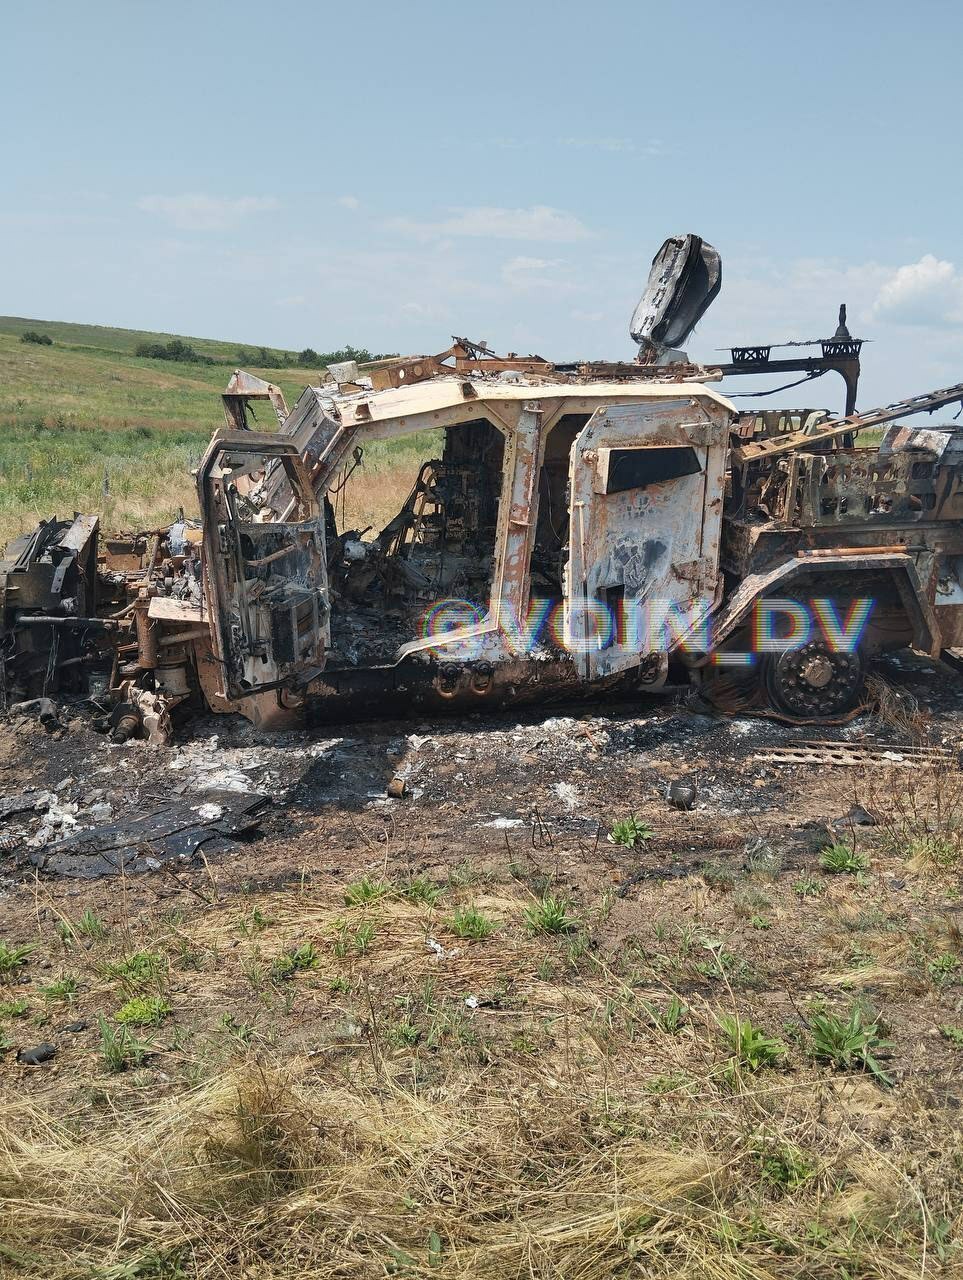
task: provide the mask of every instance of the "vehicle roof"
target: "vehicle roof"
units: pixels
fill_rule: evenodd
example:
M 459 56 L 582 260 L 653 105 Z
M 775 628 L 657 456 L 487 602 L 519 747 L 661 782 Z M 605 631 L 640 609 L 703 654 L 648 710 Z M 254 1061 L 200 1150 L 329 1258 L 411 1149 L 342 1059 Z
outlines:
M 468 378 L 452 376 L 431 378 L 404 386 L 376 391 L 364 388 L 349 392 L 332 392 L 326 387 L 315 388 L 316 393 L 331 399 L 344 416 L 350 417 L 352 405 L 368 407 L 361 414 L 368 421 L 380 421 L 435 412 L 466 403 L 464 384 L 469 381 L 474 393 L 468 400 L 506 402 L 566 399 L 597 403 L 651 400 L 699 399 L 711 401 L 732 413 L 736 412 L 735 406 L 717 391 L 700 381 L 662 381 L 653 378 L 607 382 L 565 380 L 553 381 L 547 380 L 505 381 L 495 378 Z

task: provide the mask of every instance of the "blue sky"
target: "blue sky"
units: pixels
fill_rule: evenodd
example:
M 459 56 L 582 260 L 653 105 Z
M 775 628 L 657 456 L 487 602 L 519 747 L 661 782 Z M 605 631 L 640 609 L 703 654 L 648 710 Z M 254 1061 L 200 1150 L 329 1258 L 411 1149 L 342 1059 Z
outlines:
M 732 342 L 810 338 L 833 331 L 839 301 L 848 302 L 852 331 L 874 339 L 864 358 L 863 407 L 963 378 L 963 221 L 960 216 L 962 6 L 931 0 L 915 3 L 614 3 L 406 4 L 248 3 L 36 0 L 4 10 L 0 98 L 0 312 L 322 349 L 348 343 L 404 352 L 442 350 L 453 332 L 559 358 L 631 356 L 627 324 L 654 253 L 667 234 L 694 230 L 720 248 L 724 289 L 688 347 L 696 357 Z M 808 401 L 839 407 L 842 383 L 828 379 L 805 390 Z

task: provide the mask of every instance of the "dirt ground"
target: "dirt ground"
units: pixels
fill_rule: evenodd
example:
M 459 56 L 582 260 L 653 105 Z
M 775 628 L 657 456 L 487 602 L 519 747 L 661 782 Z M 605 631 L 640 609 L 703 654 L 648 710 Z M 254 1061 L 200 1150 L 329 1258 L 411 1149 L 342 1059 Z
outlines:
M 58 733 L 26 720 L 0 725 L 0 797 L 38 797 L 0 821 L 0 1272 L 20 1276 L 617 1276 L 864 1277 L 962 1274 L 963 916 L 956 826 L 963 679 L 941 665 L 903 657 L 882 671 L 905 714 L 862 715 L 847 726 L 807 730 L 757 718 L 725 719 L 683 695 L 538 714 L 369 725 L 271 738 L 227 717 L 185 723 L 171 748 L 110 744 L 82 707 L 64 708 Z M 126 867 L 75 843 L 81 833 L 177 810 L 200 848 L 140 836 Z M 786 765 L 757 758 L 802 738 L 880 747 L 891 757 L 866 768 Z M 943 762 L 901 768 L 919 742 L 948 749 Z M 694 785 L 692 808 L 679 808 L 666 795 L 672 781 Z M 833 843 L 855 858 L 835 874 L 823 864 Z M 23 1061 L 41 1044 L 56 1051 L 38 1066 Z M 385 794 L 392 778 L 405 781 L 400 799 Z

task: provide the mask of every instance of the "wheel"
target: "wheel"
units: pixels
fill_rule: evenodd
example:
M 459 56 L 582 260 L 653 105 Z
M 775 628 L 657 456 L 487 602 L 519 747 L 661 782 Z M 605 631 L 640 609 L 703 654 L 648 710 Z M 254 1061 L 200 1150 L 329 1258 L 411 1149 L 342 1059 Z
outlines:
M 774 708 L 792 717 L 802 719 L 831 717 L 840 715 L 856 707 L 866 675 L 864 655 L 858 648 L 851 652 L 835 651 L 822 639 L 814 639 L 800 648 L 771 656 L 766 661 L 764 675 L 765 687 Z

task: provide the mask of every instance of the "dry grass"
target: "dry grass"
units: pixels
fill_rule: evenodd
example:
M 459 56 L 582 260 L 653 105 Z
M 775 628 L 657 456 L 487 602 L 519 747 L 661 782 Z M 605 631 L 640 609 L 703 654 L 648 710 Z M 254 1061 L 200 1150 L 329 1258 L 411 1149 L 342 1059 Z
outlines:
M 150 982 L 175 1008 L 140 1069 L 108 1075 L 93 1048 L 68 1055 L 40 1092 L 9 1088 L 0 1116 L 0 1250 L 5 1276 L 57 1280 L 205 1280 L 229 1276 L 339 1280 L 395 1275 L 472 1280 L 596 1280 L 637 1275 L 685 1280 L 906 1279 L 937 1274 L 962 1223 L 963 1171 L 946 1118 L 908 1081 L 887 1092 L 863 1077 L 836 1076 L 813 1065 L 798 1027 L 783 1069 L 734 1071 L 718 1019 L 735 1011 L 779 1035 L 773 1013 L 747 1008 L 751 993 L 726 979 L 685 995 L 682 1023 L 667 1029 L 654 1015 L 673 995 L 661 954 L 644 963 L 636 941 L 609 953 L 595 939 L 534 937 L 524 927 L 525 892 L 509 877 L 444 890 L 437 905 L 413 904 L 399 890 L 353 908 L 344 904 L 344 885 L 228 898 L 167 918 L 122 919 L 104 939 L 70 953 L 80 980 L 78 1012 L 111 1011 L 128 993 L 116 975 L 118 958 L 145 949 L 160 956 Z M 500 925 L 481 943 L 456 938 L 444 929 L 453 909 L 472 902 Z M 271 978 L 271 958 L 306 941 L 317 961 L 285 982 Z M 838 954 L 860 926 L 852 904 L 825 907 Z M 885 961 L 898 945 L 885 929 L 867 936 Z M 372 932 L 363 950 L 350 945 L 363 924 Z M 606 912 L 581 910 L 587 929 Z M 444 961 L 425 942 L 440 939 Z M 690 946 L 680 925 L 680 956 Z
M 624 1275 L 744 1278 L 851 1275 L 902 1277 L 923 1275 L 924 1223 L 945 1219 L 946 1204 L 931 1204 L 906 1170 L 905 1151 L 882 1156 L 862 1139 L 852 1097 L 842 1127 L 832 1085 L 773 1079 L 736 1094 L 705 1081 L 684 1095 L 645 1096 L 642 1080 L 619 1079 L 630 1063 L 619 1056 L 562 1073 L 542 1065 L 440 1073 L 414 1058 L 386 1059 L 376 1071 L 362 1056 L 338 1072 L 307 1060 L 281 1067 L 250 1061 L 168 1101 L 115 1110 L 115 1099 L 81 1127 L 23 1101 L 6 1109 L 0 1139 L 0 1185 L 7 1224 L 3 1248 L 14 1275 L 360 1277 L 394 1274 L 491 1279 L 537 1276 L 592 1280 Z M 804 1153 L 802 1183 L 789 1190 L 777 1180 L 787 1151 Z
M 885 845 L 896 855 L 906 860 L 910 869 L 932 875 L 955 878 L 963 865 L 963 772 L 946 760 L 905 771 L 898 786 L 893 786 L 891 777 L 867 775 L 860 787 L 863 803 L 868 810 L 878 816 Z

